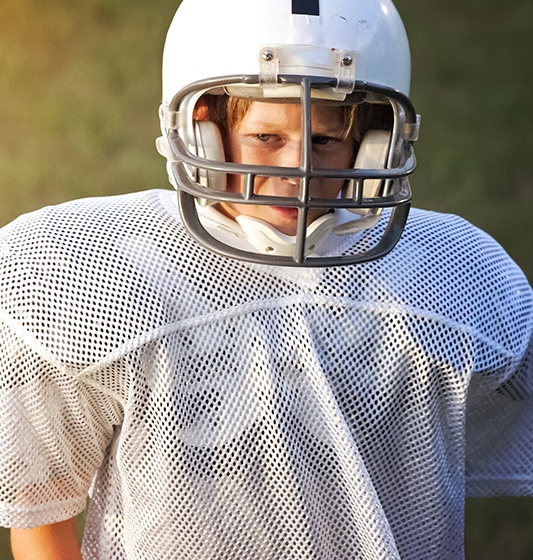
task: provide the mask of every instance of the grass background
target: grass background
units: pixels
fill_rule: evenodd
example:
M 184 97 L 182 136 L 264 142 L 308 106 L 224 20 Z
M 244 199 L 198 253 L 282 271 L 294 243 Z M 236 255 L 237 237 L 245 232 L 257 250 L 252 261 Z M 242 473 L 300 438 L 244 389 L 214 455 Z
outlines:
M 160 58 L 166 30 L 177 5 L 177 0 L 2 0 L 0 15 L 0 226 L 24 212 L 77 197 L 111 194 L 167 186 L 163 159 L 155 152 L 154 141 L 159 132 L 157 112 L 160 99 Z M 421 138 L 416 147 L 419 165 L 412 182 L 415 206 L 462 215 L 497 238 L 532 280 L 533 276 L 533 131 L 533 102 L 533 2 L 526 0 L 396 0 L 410 35 L 413 59 L 412 101 L 422 116 Z M 533 500 L 504 498 L 489 500 L 469 500 L 467 507 L 467 547 L 470 560 L 525 560 L 533 558 Z M 7 531 L 0 531 L 0 560 L 8 560 Z

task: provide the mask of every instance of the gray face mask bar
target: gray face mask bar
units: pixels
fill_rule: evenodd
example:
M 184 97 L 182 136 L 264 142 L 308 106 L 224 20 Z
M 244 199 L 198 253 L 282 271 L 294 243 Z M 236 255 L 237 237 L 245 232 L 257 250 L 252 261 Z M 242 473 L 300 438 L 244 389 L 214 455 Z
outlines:
M 228 87 L 242 87 L 243 92 L 251 85 L 254 92 L 253 99 L 258 101 L 256 93 L 260 88 L 258 76 L 240 76 L 193 84 L 178 94 L 173 100 L 167 120 L 168 140 L 172 154 L 172 170 L 178 189 L 179 204 L 183 222 L 189 232 L 201 245 L 220 255 L 246 261 L 270 265 L 309 267 L 335 266 L 361 263 L 381 258 L 391 251 L 401 237 L 409 213 L 411 192 L 407 176 L 415 169 L 415 159 L 412 145 L 418 134 L 418 118 L 408 98 L 399 92 L 356 81 L 353 93 L 347 95 L 344 104 L 388 101 L 394 110 L 393 140 L 389 152 L 386 169 L 315 169 L 312 164 L 311 104 L 314 92 L 335 87 L 336 80 L 298 76 L 278 76 L 278 83 L 292 87 L 296 84 L 301 90 L 302 124 L 302 153 L 299 167 L 293 168 L 240 164 L 203 159 L 191 152 L 183 138 L 184 112 L 180 113 L 182 102 L 196 92 L 224 91 Z M 291 256 L 274 255 L 240 249 L 226 244 L 212 236 L 204 226 L 198 213 L 197 203 L 199 199 L 216 202 L 298 208 L 296 243 Z M 380 215 L 382 209 L 391 209 L 378 219 L 388 220 L 378 242 L 353 254 L 343 254 L 332 256 L 310 256 L 306 247 L 308 212 L 313 208 L 333 210 L 345 209 L 355 213 L 373 211 Z M 207 187 L 192 178 L 190 169 L 241 175 L 245 178 L 242 192 L 228 192 Z M 299 196 L 287 197 L 261 195 L 255 192 L 256 177 L 293 177 L 299 181 Z M 327 199 L 313 198 L 310 191 L 312 180 L 321 178 L 349 180 L 353 186 L 349 197 Z M 370 198 L 364 198 L 363 184 L 369 180 L 387 181 L 389 186 L 386 192 Z M 275 100 L 283 103 L 283 98 L 279 97 Z M 261 101 L 271 101 L 267 97 Z

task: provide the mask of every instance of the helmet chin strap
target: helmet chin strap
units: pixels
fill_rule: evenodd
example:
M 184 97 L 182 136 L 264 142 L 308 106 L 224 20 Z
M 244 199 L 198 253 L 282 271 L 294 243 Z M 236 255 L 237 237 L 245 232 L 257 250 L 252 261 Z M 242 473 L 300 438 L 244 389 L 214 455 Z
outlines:
M 245 239 L 260 253 L 281 256 L 293 256 L 297 240 L 297 236 L 283 234 L 270 224 L 262 220 L 242 214 L 233 219 L 227 217 L 213 206 L 203 206 L 197 202 L 196 207 L 200 218 L 204 226 L 214 227 L 216 229 L 228 232 Z M 336 226 L 336 218 L 332 211 L 314 220 L 307 228 L 306 239 L 306 254 L 314 252 L 328 237 Z

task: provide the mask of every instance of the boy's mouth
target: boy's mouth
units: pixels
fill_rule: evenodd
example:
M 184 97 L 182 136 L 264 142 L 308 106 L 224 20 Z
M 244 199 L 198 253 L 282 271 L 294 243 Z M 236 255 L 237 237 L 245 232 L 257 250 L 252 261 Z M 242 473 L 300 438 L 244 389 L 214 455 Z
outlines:
M 275 212 L 283 216 L 284 218 L 292 220 L 297 220 L 298 218 L 298 209 L 294 207 L 278 207 L 272 206 L 274 207 L 271 207 Z

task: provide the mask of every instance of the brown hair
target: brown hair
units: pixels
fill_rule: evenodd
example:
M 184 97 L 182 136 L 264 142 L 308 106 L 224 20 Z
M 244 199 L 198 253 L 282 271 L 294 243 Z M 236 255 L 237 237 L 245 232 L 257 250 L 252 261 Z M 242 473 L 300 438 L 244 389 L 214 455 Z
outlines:
M 244 98 L 222 95 L 211 95 L 207 94 L 201 97 L 201 101 L 207 108 L 209 119 L 215 123 L 223 133 L 236 128 L 250 109 L 253 100 Z M 344 122 L 343 135 L 344 138 L 351 136 L 358 142 L 361 138 L 361 129 L 359 121 L 357 117 L 358 109 L 356 105 L 347 105 L 342 107 L 344 113 L 343 118 Z

